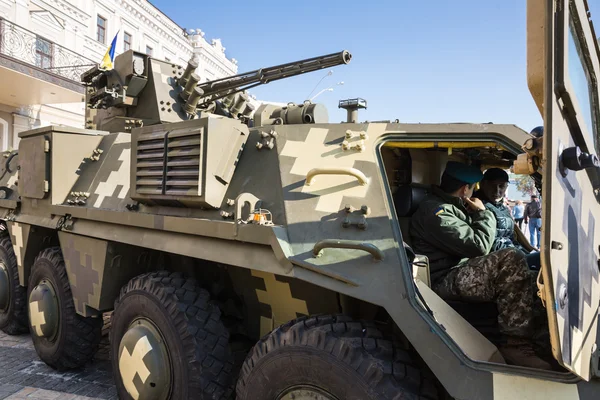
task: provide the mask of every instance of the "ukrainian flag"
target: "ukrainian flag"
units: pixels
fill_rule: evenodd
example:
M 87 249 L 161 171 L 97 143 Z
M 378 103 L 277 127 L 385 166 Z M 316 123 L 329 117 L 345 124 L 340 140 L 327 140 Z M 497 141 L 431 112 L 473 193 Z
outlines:
M 121 30 L 119 30 L 113 39 L 111 44 L 107 50 L 100 65 L 100 68 L 103 69 L 109 70 L 113 68 L 114 55 L 115 51 L 117 38 L 120 31 Z

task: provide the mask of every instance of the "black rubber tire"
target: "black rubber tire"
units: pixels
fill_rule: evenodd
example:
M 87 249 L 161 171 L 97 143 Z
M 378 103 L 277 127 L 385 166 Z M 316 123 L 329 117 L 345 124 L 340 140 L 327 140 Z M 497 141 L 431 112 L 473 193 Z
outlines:
M 163 336 L 170 355 L 172 368 L 170 399 L 206 399 L 217 400 L 230 399 L 234 391 L 232 372 L 234 359 L 229 347 L 229 333 L 222 322 L 220 308 L 211 302 L 209 293 L 200 287 L 194 279 L 185 279 L 181 273 L 171 273 L 166 270 L 138 275 L 122 288 L 112 316 L 110 335 L 111 356 L 114 379 L 120 399 L 131 399 L 124 386 L 119 369 L 119 348 L 120 342 L 128 327 L 135 318 L 144 317 L 153 322 Z
M 438 391 L 433 381 L 427 380 L 411 360 L 409 354 L 382 337 L 381 333 L 371 324 L 356 322 L 343 315 L 300 318 L 283 325 L 261 339 L 246 359 L 237 384 L 237 400 L 276 400 L 291 388 L 305 386 L 319 389 L 339 400 L 434 399 L 438 399 Z
M 11 240 L 6 232 L 0 235 L 0 259 L 6 267 L 10 286 L 9 289 L 9 307 L 4 311 L 0 311 L 0 329 L 4 332 L 10 335 L 15 335 L 29 332 L 28 324 L 27 289 L 19 284 L 18 268 Z
M 57 294 L 59 311 L 59 323 L 58 332 L 55 338 L 51 340 L 37 336 L 29 322 L 29 327 L 32 334 L 33 344 L 40 359 L 53 368 L 60 371 L 78 368 L 83 366 L 92 359 L 96 352 L 101 338 L 102 318 L 84 317 L 76 312 L 63 257 L 59 247 L 52 247 L 41 251 L 34 262 L 28 284 L 27 299 L 35 286 L 42 280 L 45 279 L 51 282 Z

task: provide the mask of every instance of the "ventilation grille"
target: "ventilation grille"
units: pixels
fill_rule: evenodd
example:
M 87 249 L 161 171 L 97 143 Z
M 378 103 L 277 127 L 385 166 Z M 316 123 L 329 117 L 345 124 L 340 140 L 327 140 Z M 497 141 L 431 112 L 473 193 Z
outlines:
M 203 129 L 195 127 L 170 131 L 149 132 L 138 136 L 137 147 L 136 192 L 141 195 L 196 196 L 201 196 L 202 135 Z
M 200 172 L 200 162 L 201 136 L 198 131 L 184 130 L 180 130 L 167 134 L 167 152 L 165 194 L 179 196 L 199 196 Z
M 164 150 L 165 132 L 152 132 L 144 135 L 140 135 L 137 146 L 137 156 L 136 189 L 137 193 L 147 195 L 153 195 L 162 194 L 164 162 Z

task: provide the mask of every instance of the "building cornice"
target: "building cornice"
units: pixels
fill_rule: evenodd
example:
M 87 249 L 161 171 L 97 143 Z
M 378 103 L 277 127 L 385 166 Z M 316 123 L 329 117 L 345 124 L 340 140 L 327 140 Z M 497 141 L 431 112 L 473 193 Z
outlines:
M 116 13 L 116 9 L 115 7 L 108 4 L 107 3 L 109 2 L 103 1 L 95 0 L 96 6 L 105 10 L 109 13 L 107 14 L 114 14 Z M 110 17 L 110 15 L 105 15 L 105 17 Z
M 128 3 L 132 2 L 136 4 L 149 14 L 158 19 L 160 23 L 168 27 L 171 31 L 175 33 L 179 33 L 183 32 L 184 28 L 180 26 L 173 21 L 165 14 L 155 6 L 145 0 L 120 0 L 121 3 Z
M 61 13 L 63 18 L 69 18 L 71 21 L 68 22 L 76 22 L 83 26 L 87 26 L 86 20 L 87 22 L 91 16 L 84 11 L 71 4 L 64 0 L 31 0 L 32 3 L 46 9 Z
M 0 0 L 0 4 L 3 4 L 9 8 L 13 6 L 14 4 L 14 0 Z
M 195 41 L 196 45 L 194 47 L 195 52 L 199 54 L 205 53 L 210 55 L 214 61 L 222 64 L 235 71 L 237 70 L 237 63 L 234 62 L 226 57 L 225 53 L 220 51 L 213 45 L 202 39 L 202 42 Z
M 138 0 L 116 0 L 116 3 L 129 15 L 133 18 L 148 26 L 163 39 L 179 50 L 185 52 L 186 55 L 191 56 L 192 52 L 192 45 L 183 35 L 183 29 L 170 21 L 166 21 L 163 13 L 153 6 L 151 7 L 146 1 Z M 152 40 L 161 42 L 157 38 Z M 160 25 L 154 21 L 159 21 Z
M 130 21 L 129 16 L 121 15 L 121 21 L 126 24 L 130 27 L 136 30 L 140 28 L 139 24 L 135 22 L 132 22 L 135 20 L 131 20 Z M 134 32 L 128 32 L 131 34 Z
M 65 29 L 65 25 L 64 21 L 59 20 L 54 14 L 46 10 L 40 11 L 30 11 L 30 16 L 32 21 L 36 21 L 40 23 L 57 32 L 60 32 Z
M 221 65 L 220 60 L 213 56 L 209 57 L 206 52 L 200 52 L 202 53 L 197 53 L 201 60 L 208 64 L 211 68 L 224 76 L 235 74 L 237 70 L 233 69 L 228 71 L 224 69 Z M 199 65 L 202 66 L 202 64 Z

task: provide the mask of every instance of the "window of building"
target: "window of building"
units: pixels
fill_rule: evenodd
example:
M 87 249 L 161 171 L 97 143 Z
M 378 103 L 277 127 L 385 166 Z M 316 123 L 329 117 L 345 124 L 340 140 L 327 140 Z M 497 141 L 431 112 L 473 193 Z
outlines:
M 106 19 L 99 15 L 97 17 L 97 41 L 98 41 L 105 44 L 106 42 Z
M 36 36 L 36 66 L 46 69 L 52 67 L 52 43 L 49 41 L 38 36 Z
M 130 50 L 131 48 L 132 40 L 132 36 L 128 32 L 124 32 L 124 51 Z
M 153 48 L 147 45 L 146 46 L 146 54 L 152 57 L 153 55 Z

